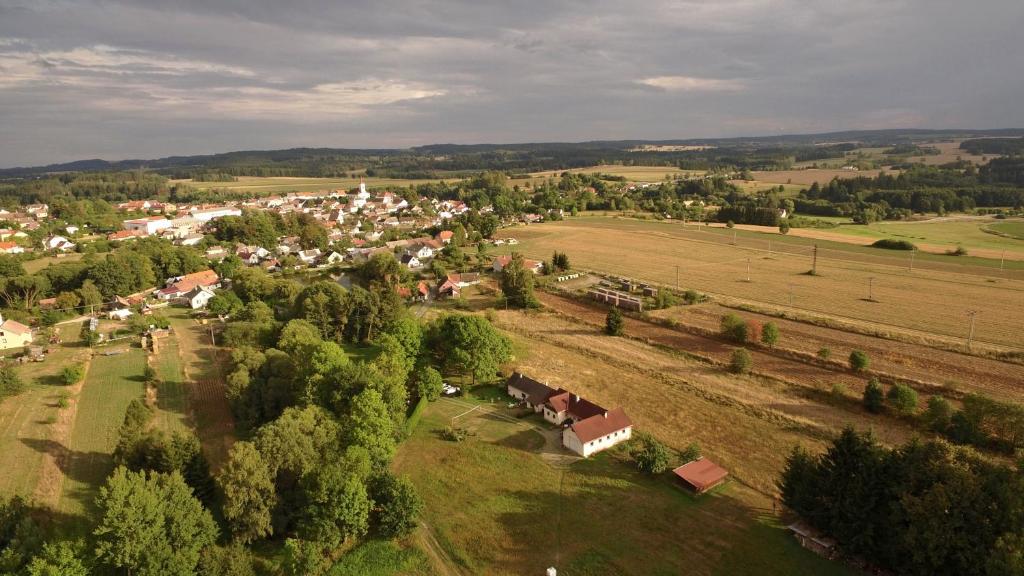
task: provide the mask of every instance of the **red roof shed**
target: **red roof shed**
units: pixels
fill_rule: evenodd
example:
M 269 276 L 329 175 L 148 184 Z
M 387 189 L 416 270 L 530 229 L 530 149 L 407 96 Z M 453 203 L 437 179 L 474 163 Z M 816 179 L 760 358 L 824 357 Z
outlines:
M 707 459 L 701 458 L 678 467 L 672 471 L 679 479 L 699 494 L 707 491 L 724 482 L 728 475 L 728 471 Z

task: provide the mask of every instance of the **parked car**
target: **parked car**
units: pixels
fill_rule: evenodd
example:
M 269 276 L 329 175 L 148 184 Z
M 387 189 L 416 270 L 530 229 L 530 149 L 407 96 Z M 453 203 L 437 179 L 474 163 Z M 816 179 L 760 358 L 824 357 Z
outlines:
M 462 390 L 458 387 L 445 383 L 442 388 L 442 395 L 447 396 L 456 396 L 460 394 Z

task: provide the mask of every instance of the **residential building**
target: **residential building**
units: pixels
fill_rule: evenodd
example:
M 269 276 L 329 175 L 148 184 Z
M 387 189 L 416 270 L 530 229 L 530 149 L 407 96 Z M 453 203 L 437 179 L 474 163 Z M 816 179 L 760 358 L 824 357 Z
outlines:
M 32 331 L 30 327 L 13 320 L 4 320 L 0 315 L 0 349 L 9 349 L 25 347 L 30 345 L 33 339 Z
M 161 215 L 128 220 L 123 221 L 122 226 L 126 231 L 133 231 L 146 236 L 151 236 L 159 232 L 172 226 L 171 221 Z

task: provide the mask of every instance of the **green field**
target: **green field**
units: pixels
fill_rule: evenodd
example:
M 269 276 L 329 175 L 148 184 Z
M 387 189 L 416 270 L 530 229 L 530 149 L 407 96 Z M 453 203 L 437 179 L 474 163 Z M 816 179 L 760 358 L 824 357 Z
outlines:
M 71 262 L 79 260 L 85 255 L 80 253 L 70 253 L 59 257 L 53 256 L 47 256 L 23 262 L 23 267 L 28 274 L 33 274 L 41 270 L 54 263 Z
M 969 254 L 973 252 L 980 256 L 998 258 L 1001 251 L 1024 255 L 1024 221 L 1000 221 L 984 218 L 954 220 L 937 219 L 933 221 L 905 222 L 901 221 L 885 222 L 878 222 L 867 225 L 844 225 L 827 230 L 848 235 L 870 238 L 889 238 L 901 240 L 907 240 L 916 244 L 927 244 L 945 246 L 963 245 Z M 1019 236 L 1019 238 L 1012 238 L 984 232 L 986 227 L 1011 236 Z
M 80 514 L 90 509 L 98 493 L 98 488 L 113 468 L 112 455 L 118 440 L 117 433 L 128 405 L 133 400 L 144 396 L 143 374 L 145 359 L 143 351 L 137 348 L 126 348 L 121 354 L 105 355 L 115 348 L 100 348 L 92 360 L 78 402 L 78 410 L 68 443 L 61 508 L 65 513 Z
M 244 195 L 258 196 L 291 192 L 311 192 L 323 190 L 358 188 L 360 178 L 316 178 L 294 177 L 267 177 L 239 176 L 236 181 L 210 182 L 194 182 L 190 180 L 176 180 L 172 182 L 184 182 L 198 190 L 224 189 Z M 362 179 L 368 187 L 389 187 L 396 188 L 441 181 L 440 179 L 401 179 L 366 177 Z M 455 181 L 459 178 L 449 178 L 448 181 Z
M 188 394 L 180 360 L 179 349 L 176 336 L 162 339 L 159 353 L 155 355 L 151 361 L 157 375 L 158 380 L 156 398 L 156 409 L 155 422 L 157 426 L 169 432 L 190 430 L 187 420 L 188 406 Z
M 730 574 L 843 575 L 852 573 L 801 548 L 764 507 L 768 500 L 734 481 L 706 496 L 696 497 L 675 485 L 668 476 L 650 478 L 640 474 L 625 460 L 621 448 L 588 459 L 565 463 L 565 453 L 522 421 L 509 422 L 483 412 L 460 417 L 459 425 L 471 431 L 471 436 L 460 444 L 441 439 L 439 433 L 455 415 L 466 411 L 466 398 L 457 403 L 441 399 L 428 407 L 416 432 L 402 445 L 394 467 L 411 478 L 425 501 L 424 523 L 446 556 L 465 574 L 540 574 L 551 565 L 568 575 L 641 574 Z

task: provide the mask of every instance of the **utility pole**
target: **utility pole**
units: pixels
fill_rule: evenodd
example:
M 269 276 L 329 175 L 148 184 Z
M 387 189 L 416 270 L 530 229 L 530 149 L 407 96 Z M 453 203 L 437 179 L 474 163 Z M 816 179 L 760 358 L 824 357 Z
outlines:
M 874 301 L 873 294 L 873 283 L 874 277 L 870 277 L 868 278 L 869 288 L 869 296 L 868 300 L 873 302 Z
M 752 281 L 750 279 L 750 259 L 748 256 L 747 261 L 747 276 L 746 281 L 748 282 Z
M 1000 265 L 1000 270 L 1001 274 L 1002 274 L 1004 270 L 1005 250 L 1003 250 L 1001 254 Z
M 769 257 L 770 257 L 772 253 L 771 244 L 771 240 L 768 240 L 768 253 Z
M 737 232 L 734 228 L 734 233 L 732 243 L 734 245 L 736 245 L 737 233 Z
M 791 308 L 793 305 L 794 298 L 793 291 L 793 285 L 789 283 L 789 304 Z
M 679 289 L 679 265 L 675 265 L 676 276 L 676 280 L 675 285 L 677 292 Z
M 910 264 L 909 271 L 912 272 L 913 270 L 914 261 L 914 257 L 916 252 L 916 248 L 911 250 L 910 259 Z
M 813 248 L 812 268 L 811 273 L 812 275 L 816 275 L 816 266 L 818 251 L 818 247 L 816 243 Z
M 967 341 L 967 349 L 970 350 L 973 338 L 974 331 L 975 327 L 975 319 L 978 311 L 974 310 L 969 310 L 967 313 L 970 319 L 969 333 Z

